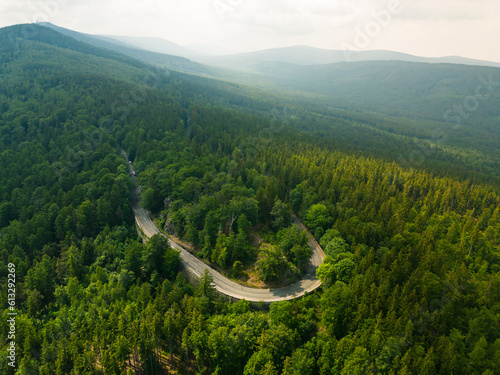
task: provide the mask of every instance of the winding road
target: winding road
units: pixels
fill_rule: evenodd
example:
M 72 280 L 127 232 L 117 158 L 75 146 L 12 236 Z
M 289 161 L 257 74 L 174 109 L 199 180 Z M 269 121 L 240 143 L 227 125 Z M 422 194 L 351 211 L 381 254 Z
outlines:
M 296 216 L 293 216 L 294 222 L 301 226 L 303 230 L 306 230 L 309 236 L 309 245 L 313 250 L 313 254 L 306 273 L 302 279 L 294 284 L 281 288 L 267 289 L 253 288 L 241 285 L 228 279 L 193 255 L 173 241 L 169 239 L 170 245 L 174 248 L 180 251 L 180 255 L 184 266 L 193 274 L 197 277 L 201 276 L 205 269 L 209 270 L 213 277 L 215 287 L 218 292 L 235 300 L 239 300 L 244 299 L 253 303 L 270 303 L 285 300 L 291 300 L 302 296 L 307 292 L 312 292 L 322 284 L 316 277 L 316 270 L 322 262 L 325 256 L 323 251 L 317 242 L 304 225 Z M 150 218 L 148 211 L 139 206 L 140 188 L 138 187 L 136 191 L 133 207 L 136 223 L 148 238 L 158 233 L 162 234 Z M 130 166 L 131 176 L 135 183 L 136 181 L 135 177 Z

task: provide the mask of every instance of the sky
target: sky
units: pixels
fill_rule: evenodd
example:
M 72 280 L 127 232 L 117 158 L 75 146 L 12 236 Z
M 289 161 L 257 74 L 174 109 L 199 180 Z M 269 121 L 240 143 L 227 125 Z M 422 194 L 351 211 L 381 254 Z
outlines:
M 17 0 L 0 0 L 0 27 L 16 24 L 43 21 L 81 32 L 93 34 L 158 37 L 183 45 L 202 45 L 217 46 L 217 51 L 240 52 L 297 45 L 308 45 L 320 48 L 338 50 L 392 50 L 420 56 L 437 57 L 456 55 L 470 58 L 500 62 L 500 0 L 256 0 Z

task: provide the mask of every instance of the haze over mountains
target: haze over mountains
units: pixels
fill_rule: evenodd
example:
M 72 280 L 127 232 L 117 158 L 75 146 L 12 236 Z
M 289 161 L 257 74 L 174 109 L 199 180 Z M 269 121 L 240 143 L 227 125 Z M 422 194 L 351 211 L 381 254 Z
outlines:
M 234 64 L 251 60 L 270 61 L 287 63 L 301 65 L 321 65 L 345 62 L 376 61 L 400 61 L 430 63 L 445 63 L 469 65 L 500 67 L 500 63 L 469 59 L 458 56 L 452 56 L 436 58 L 421 57 L 393 51 L 374 50 L 358 51 L 327 50 L 306 46 L 293 46 L 291 47 L 277 48 L 245 53 L 207 58 L 200 60 L 202 62 L 224 65 Z
M 500 71 L 497 67 L 446 63 L 438 63 L 439 59 L 430 60 L 436 63 L 395 60 L 399 59 L 424 59 L 399 53 L 383 51 L 369 51 L 351 54 L 352 62 L 331 62 L 343 58 L 343 51 L 326 51 L 303 46 L 221 56 L 208 56 L 161 39 L 97 36 L 80 33 L 50 24 L 37 24 L 52 29 L 57 33 L 39 41 L 67 48 L 70 42 L 60 37 L 64 35 L 86 44 L 80 51 L 88 51 L 89 46 L 95 47 L 99 54 L 112 52 L 118 59 L 130 58 L 159 68 L 186 74 L 185 79 L 194 81 L 196 76 L 204 77 L 206 87 L 217 87 L 223 98 L 229 90 L 237 90 L 238 94 L 231 101 L 231 105 L 248 106 L 248 101 L 262 95 L 275 95 L 283 100 L 307 106 L 322 114 L 342 113 L 351 119 L 355 118 L 373 128 L 401 136 L 410 136 L 432 143 L 436 141 L 436 129 L 445 133 L 446 142 L 456 142 L 457 146 L 468 148 L 473 144 L 474 151 L 481 149 L 486 157 L 500 157 L 500 134 L 498 127 L 500 116 L 498 112 Z M 164 53 L 142 50 L 138 45 L 159 51 Z M 464 61 L 460 57 L 449 60 Z M 192 60 L 179 55 L 191 56 Z M 478 88 L 481 95 L 477 97 Z
M 45 23 L 41 24 L 58 32 L 99 48 L 104 48 L 158 67 L 218 80 L 210 83 L 219 85 L 222 80 L 275 93 L 279 95 L 293 96 L 302 102 L 306 102 L 322 111 L 331 108 L 357 112 L 416 119 L 437 122 L 431 126 L 449 128 L 458 122 L 464 127 L 471 138 L 479 141 L 491 153 L 497 154 L 499 150 L 496 146 L 500 141 L 498 122 L 500 118 L 495 103 L 500 102 L 500 90 L 496 89 L 496 82 L 500 82 L 500 69 L 495 66 L 500 64 L 451 57 L 438 59 L 424 58 L 388 51 L 367 51 L 350 53 L 351 62 L 346 62 L 344 51 L 328 51 L 305 46 L 292 47 L 221 56 L 209 56 L 161 39 L 87 35 Z M 491 81 L 488 99 L 474 103 L 474 117 L 462 107 L 468 99 L 474 100 L 477 88 L 485 86 L 480 81 Z M 393 132 L 401 134 L 419 134 L 414 126 L 403 129 L 400 124 L 391 128 Z M 424 139 L 433 139 L 430 133 L 418 135 Z M 448 137 L 455 137 L 453 131 Z
M 184 57 L 171 54 L 153 52 L 139 48 L 128 43 L 124 40 L 120 40 L 113 37 L 85 34 L 57 26 L 50 23 L 38 23 L 37 25 L 45 26 L 57 32 L 75 39 L 82 42 L 92 45 L 99 48 L 105 48 L 150 64 L 189 73 L 202 74 L 212 74 L 209 69 Z M 179 50 L 183 48 L 179 46 L 174 47 Z M 129 41 L 133 41 L 128 38 L 123 38 Z M 165 42 L 164 44 L 169 44 Z
M 195 50 L 188 48 L 167 40 L 160 38 L 120 36 L 105 36 L 108 38 L 123 42 L 127 45 L 146 50 L 152 52 L 183 57 L 191 59 L 194 59 L 201 56 L 201 53 Z
M 228 53 L 223 47 L 199 45 L 188 47 L 161 38 L 108 35 L 104 36 L 93 35 L 93 37 L 112 43 L 121 42 L 124 46 L 136 48 L 151 52 L 187 58 L 197 62 L 219 66 L 235 68 L 244 64 L 267 61 L 278 62 L 301 65 L 320 65 L 344 62 L 377 61 L 399 61 L 429 63 L 443 63 L 482 66 L 500 67 L 500 63 L 467 58 L 459 56 L 429 57 L 422 57 L 395 51 L 381 50 L 351 51 L 322 49 L 304 45 L 266 49 L 252 52 L 238 53 Z M 40 24 L 62 32 L 70 31 L 48 23 L 40 23 Z

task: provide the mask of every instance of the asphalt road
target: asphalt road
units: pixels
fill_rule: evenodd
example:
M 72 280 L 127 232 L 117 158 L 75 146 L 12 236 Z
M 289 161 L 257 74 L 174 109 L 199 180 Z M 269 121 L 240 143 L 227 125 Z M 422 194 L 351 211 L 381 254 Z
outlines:
M 247 301 L 256 303 L 261 302 L 268 303 L 285 300 L 290 300 L 302 296 L 307 292 L 312 292 L 322 284 L 316 277 L 316 270 L 322 262 L 325 256 L 323 251 L 312 235 L 308 231 L 309 237 L 309 245 L 313 250 L 313 255 L 305 276 L 299 281 L 294 284 L 280 288 L 269 289 L 253 288 L 240 285 L 228 279 L 193 255 L 173 241 L 169 239 L 170 245 L 174 248 L 180 250 L 181 259 L 185 267 L 192 273 L 199 277 L 207 268 L 212 275 L 214 280 L 214 285 L 218 292 L 237 300 L 245 299 Z M 138 199 L 136 199 L 133 207 L 136 223 L 147 237 L 151 237 L 156 234 L 161 233 L 151 219 L 148 212 L 138 205 Z M 305 230 L 308 230 L 295 215 L 293 220 Z M 138 187 L 135 196 L 139 198 L 140 192 Z M 135 178 L 131 173 L 131 176 L 135 183 Z

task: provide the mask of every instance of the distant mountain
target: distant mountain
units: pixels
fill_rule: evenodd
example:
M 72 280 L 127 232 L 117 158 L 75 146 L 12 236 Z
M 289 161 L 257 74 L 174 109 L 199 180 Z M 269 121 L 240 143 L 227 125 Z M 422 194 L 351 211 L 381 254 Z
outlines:
M 72 37 L 68 34 L 62 33 L 53 28 L 46 27 L 45 24 L 38 23 L 36 24 L 14 25 L 0 29 L 0 41 L 3 49 L 10 49 L 20 45 L 23 42 L 37 42 L 46 45 L 85 54 L 116 61 L 141 68 L 146 68 L 147 65 L 138 60 L 125 55 L 108 48 L 102 48 L 94 44 L 87 43 L 83 40 Z
M 55 76 L 61 73 L 71 74 L 74 67 L 87 72 L 135 82 L 147 64 L 189 74 L 171 74 L 170 77 L 182 77 L 183 89 L 188 97 L 209 98 L 211 102 L 224 106 L 246 108 L 250 105 L 267 114 L 276 103 L 287 102 L 307 106 L 320 114 L 329 116 L 333 113 L 342 118 L 356 118 L 366 124 L 398 135 L 413 136 L 423 140 L 432 138 L 436 131 L 442 131 L 455 146 L 480 148 L 485 154 L 499 156 L 500 132 L 500 114 L 498 106 L 500 102 L 500 69 L 492 67 L 398 61 L 359 61 L 312 65 L 257 59 L 243 60 L 237 70 L 208 67 L 184 58 L 137 49 L 124 42 L 103 36 L 97 37 L 76 32 L 48 24 L 23 25 L 34 28 L 36 32 L 24 33 L 22 25 L 0 29 L 0 51 L 3 64 L 16 58 L 16 44 L 30 51 L 25 61 L 19 61 L 20 71 L 50 67 Z M 53 61 L 52 55 L 59 56 Z
M 334 52 L 305 47 L 290 48 L 218 57 L 203 58 L 222 61 L 226 64 L 225 69 L 206 66 L 180 57 L 151 52 L 133 47 L 122 41 L 102 36 L 98 37 L 72 31 L 49 24 L 38 24 L 35 26 L 48 31 L 39 34 L 57 46 L 114 59 L 120 61 L 131 60 L 131 66 L 146 63 L 184 73 L 218 79 L 206 79 L 203 84 L 227 93 L 231 84 L 237 90 L 246 90 L 250 87 L 262 89 L 306 103 L 319 109 L 332 108 L 353 112 L 367 112 L 430 121 L 444 122 L 448 128 L 455 124 L 463 124 L 470 132 L 469 137 L 481 137 L 481 142 L 498 145 L 500 138 L 498 130 L 500 93 L 497 82 L 500 82 L 500 68 L 446 63 L 435 64 L 405 61 L 397 61 L 396 57 L 419 59 L 414 56 L 384 51 L 368 51 L 352 57 L 366 57 L 368 61 L 325 63 L 334 57 Z M 460 57 L 448 60 L 463 61 Z M 337 51 L 337 58 L 344 53 Z M 382 60 L 391 56 L 393 60 Z M 314 61 L 323 63 L 310 65 Z M 48 33 L 51 29 L 58 33 Z M 273 61 L 279 58 L 286 61 Z
M 191 45 L 186 45 L 185 47 L 197 52 L 199 54 L 197 55 L 214 56 L 218 56 L 234 54 L 237 53 L 233 50 L 216 45 L 208 44 L 189 44 Z
M 378 61 L 399 61 L 429 63 L 446 63 L 470 65 L 500 67 L 500 63 L 465 58 L 458 56 L 454 56 L 435 58 L 421 57 L 403 53 L 391 51 L 378 50 L 366 51 L 352 51 L 330 50 L 316 48 L 308 46 L 295 46 L 291 47 L 268 49 L 259 51 L 206 58 L 201 58 L 200 62 L 221 66 L 244 69 L 245 70 L 260 62 L 280 62 L 301 65 L 322 65 L 343 62 Z
M 77 40 L 99 48 L 108 49 L 133 58 L 152 65 L 159 66 L 176 71 L 200 75 L 213 75 L 211 69 L 198 63 L 183 57 L 148 51 L 129 44 L 124 41 L 105 36 L 99 36 L 82 33 L 60 27 L 46 22 L 35 24 L 46 27 Z
M 426 58 L 388 51 L 373 51 L 355 52 L 348 56 L 351 62 L 347 62 L 343 51 L 328 51 L 305 46 L 301 46 L 206 58 L 202 62 L 226 69 L 228 79 L 292 95 L 299 95 L 310 102 L 319 105 L 358 111 L 370 111 L 392 115 L 433 121 L 458 122 L 474 126 L 481 126 L 493 132 L 487 136 L 500 141 L 498 131 L 500 92 L 495 84 L 500 81 L 500 64 L 468 59 L 460 57 Z M 474 108 L 467 113 L 459 113 L 453 109 L 466 106 Z M 486 93 L 487 101 L 476 97 L 478 88 Z M 485 81 L 490 78 L 494 84 Z
M 395 61 L 429 63 L 435 64 L 442 63 L 481 66 L 500 67 L 500 63 L 470 59 L 458 56 L 451 56 L 436 58 L 422 57 L 398 52 L 381 50 L 363 51 L 346 51 L 321 49 L 308 46 L 297 46 L 269 49 L 253 52 L 233 54 L 222 54 L 224 50 L 219 47 L 200 45 L 189 48 L 161 38 L 142 37 L 89 35 L 70 30 L 46 22 L 37 24 L 51 28 L 63 34 L 100 48 L 106 48 L 140 60 L 144 62 L 187 73 L 201 74 L 206 76 L 219 77 L 224 76 L 219 69 L 211 69 L 210 66 L 248 73 L 260 73 L 262 68 L 267 62 L 311 66 L 347 62 L 380 61 Z M 229 77 L 233 76 L 229 72 Z
M 500 81 L 500 68 L 451 64 L 433 64 L 398 61 L 364 61 L 349 63 L 339 63 L 311 66 L 296 65 L 277 62 L 263 62 L 258 67 L 261 79 L 276 86 L 322 96 L 324 101 L 345 107 L 361 110 L 370 110 L 395 115 L 443 121 L 446 111 L 460 105 L 474 108 L 460 118 L 464 122 L 474 121 L 479 122 L 481 118 L 487 118 L 492 128 L 499 118 L 498 104 L 500 100 L 500 90 L 496 87 Z M 485 93 L 485 100 L 479 93 Z
M 188 48 L 167 40 L 161 38 L 145 37 L 119 36 L 110 35 L 104 37 L 126 43 L 127 45 L 153 52 L 170 55 L 188 58 L 189 59 L 200 56 L 200 53 Z

